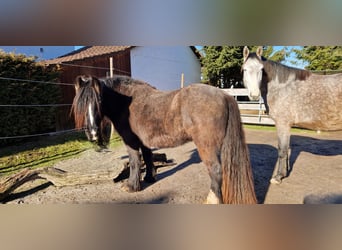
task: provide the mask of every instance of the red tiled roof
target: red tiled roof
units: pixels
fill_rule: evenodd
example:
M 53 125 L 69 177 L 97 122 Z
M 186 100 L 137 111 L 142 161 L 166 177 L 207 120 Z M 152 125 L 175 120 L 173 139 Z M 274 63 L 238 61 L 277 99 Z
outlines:
M 128 49 L 132 48 L 134 46 L 86 46 L 80 49 L 79 49 L 67 54 L 54 59 L 44 61 L 45 64 L 56 64 L 60 63 L 73 61 L 80 60 L 87 58 L 88 58 L 109 54 L 119 52 Z

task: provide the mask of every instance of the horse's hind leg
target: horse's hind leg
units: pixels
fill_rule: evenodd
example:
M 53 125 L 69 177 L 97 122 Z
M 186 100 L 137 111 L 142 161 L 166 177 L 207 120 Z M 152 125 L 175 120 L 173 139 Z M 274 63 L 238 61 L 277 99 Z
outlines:
M 222 169 L 221 165 L 219 161 L 219 155 L 215 152 L 208 150 L 212 147 L 204 147 L 198 148 L 199 154 L 202 161 L 206 166 L 208 170 L 211 182 L 210 186 L 210 190 L 208 195 L 207 197 L 206 204 L 219 204 L 223 203 L 222 196 L 221 188 L 222 184 Z
M 292 128 L 288 125 L 284 126 L 278 126 L 277 128 L 278 140 L 278 162 L 277 164 L 278 166 L 276 175 L 272 178 L 270 182 L 274 184 L 280 184 L 283 178 L 287 176 L 288 169 L 289 163 L 289 159 L 288 155 L 290 138 L 290 128 Z
M 209 175 L 211 179 L 210 191 L 207 197 L 206 204 L 221 204 L 223 203 L 222 196 L 221 188 L 222 184 L 222 170 L 221 165 L 217 163 L 218 164 L 213 164 L 208 167 L 209 171 Z
M 144 146 L 141 147 L 141 148 L 144 161 L 146 165 L 146 174 L 144 178 L 144 181 L 148 183 L 153 183 L 157 180 L 155 178 L 156 174 L 156 170 L 155 167 L 153 163 L 153 155 L 151 149 L 148 148 Z
M 141 164 L 142 166 L 139 150 L 134 149 L 128 146 L 127 147 L 128 154 L 129 156 L 129 160 L 130 174 L 127 183 L 124 183 L 123 189 L 129 192 L 133 192 L 138 191 L 141 189 L 140 184 L 140 174 Z

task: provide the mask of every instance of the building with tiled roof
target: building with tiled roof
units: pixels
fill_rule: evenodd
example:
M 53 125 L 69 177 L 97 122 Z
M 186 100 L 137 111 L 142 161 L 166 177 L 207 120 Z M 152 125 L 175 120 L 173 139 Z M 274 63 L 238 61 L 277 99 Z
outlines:
M 72 62 L 82 60 L 89 58 L 100 57 L 123 51 L 124 51 L 133 47 L 134 46 L 86 46 L 71 52 L 62 56 L 58 57 L 54 59 L 48 60 L 45 61 L 46 64 L 58 64 L 68 62 Z

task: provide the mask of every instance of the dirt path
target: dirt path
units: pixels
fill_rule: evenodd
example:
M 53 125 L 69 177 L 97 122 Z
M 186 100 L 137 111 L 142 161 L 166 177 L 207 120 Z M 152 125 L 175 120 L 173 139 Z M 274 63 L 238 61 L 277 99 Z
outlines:
M 270 185 L 269 181 L 273 173 L 275 163 L 277 159 L 277 140 L 275 131 L 265 131 L 246 129 L 246 136 L 249 147 L 255 180 L 256 191 L 259 203 L 272 204 L 301 204 L 305 198 L 307 203 L 342 203 L 342 132 L 326 133 L 317 134 L 313 133 L 307 133 L 293 134 L 291 138 L 292 152 L 290 161 L 293 167 L 290 177 L 284 180 L 281 185 Z M 209 189 L 209 178 L 205 166 L 201 163 L 196 149 L 193 143 L 188 143 L 180 147 L 155 151 L 167 154 L 168 159 L 172 159 L 178 164 L 158 169 L 158 181 L 152 185 L 143 184 L 143 191 L 135 193 L 128 193 L 121 190 L 121 183 L 115 183 L 111 181 L 86 185 L 57 188 L 51 185 L 44 185 L 28 190 L 20 189 L 9 203 L 42 204 L 87 203 L 138 203 L 199 204 L 204 202 Z M 127 157 L 124 146 L 112 152 L 98 153 L 93 150 L 86 151 L 80 157 L 60 162 L 54 166 L 67 171 L 95 171 L 100 168 L 106 169 L 111 167 L 111 162 Z

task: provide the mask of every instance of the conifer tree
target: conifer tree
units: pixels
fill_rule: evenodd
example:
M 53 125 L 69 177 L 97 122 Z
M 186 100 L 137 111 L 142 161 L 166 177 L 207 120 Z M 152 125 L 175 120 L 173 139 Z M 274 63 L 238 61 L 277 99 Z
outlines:
M 304 61 L 309 64 L 305 68 L 309 70 L 318 70 L 316 71 L 325 70 L 342 70 L 342 46 L 305 46 L 300 49 L 294 49 L 297 59 Z

